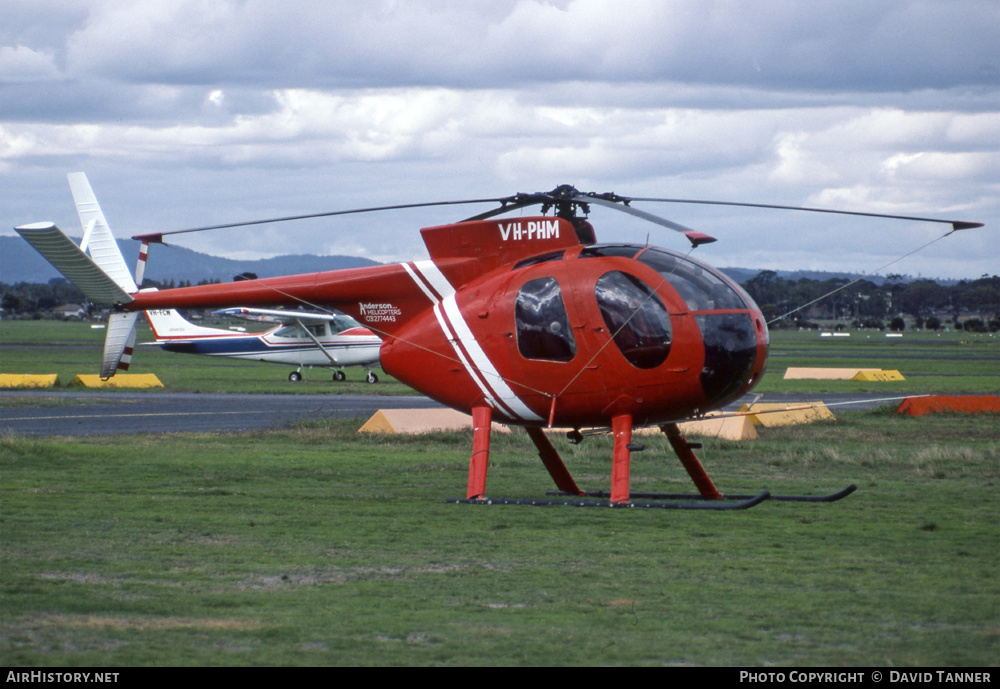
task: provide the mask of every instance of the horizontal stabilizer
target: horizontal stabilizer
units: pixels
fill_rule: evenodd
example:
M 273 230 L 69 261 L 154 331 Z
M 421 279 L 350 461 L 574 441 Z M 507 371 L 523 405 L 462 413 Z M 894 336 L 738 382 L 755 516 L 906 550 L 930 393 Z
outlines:
M 100 304 L 128 303 L 134 300 L 118 283 L 107 274 L 53 223 L 32 223 L 14 229 L 63 275 L 93 302 Z

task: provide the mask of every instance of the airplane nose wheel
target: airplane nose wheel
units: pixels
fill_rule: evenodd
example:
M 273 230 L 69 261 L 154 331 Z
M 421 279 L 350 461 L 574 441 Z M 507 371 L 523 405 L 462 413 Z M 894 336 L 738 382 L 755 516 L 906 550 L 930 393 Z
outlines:
M 378 377 L 373 371 L 369 370 L 366 379 L 369 384 L 373 384 L 378 382 Z
M 333 375 L 333 382 L 343 382 L 346 378 L 346 374 L 342 371 L 336 371 Z
M 302 374 L 298 371 L 294 371 L 289 374 L 288 379 L 291 382 L 296 383 L 302 381 Z

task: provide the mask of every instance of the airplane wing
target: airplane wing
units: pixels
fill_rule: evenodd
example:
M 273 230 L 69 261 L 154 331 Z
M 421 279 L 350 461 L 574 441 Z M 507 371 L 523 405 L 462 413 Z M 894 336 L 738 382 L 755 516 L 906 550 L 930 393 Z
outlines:
M 354 328 L 364 328 L 356 320 L 342 313 L 325 313 L 294 310 L 280 310 L 238 307 L 214 311 L 213 314 L 239 318 L 247 321 L 260 322 L 284 325 L 293 325 L 298 324 L 304 326 L 313 325 L 321 323 L 330 323 L 330 329 L 334 332 L 341 332 Z
M 342 314 L 325 313 L 298 311 L 264 309 L 240 307 L 212 311 L 213 315 L 220 315 L 234 317 L 249 321 L 282 324 L 293 324 L 299 321 L 305 324 L 310 323 L 330 322 L 343 317 Z

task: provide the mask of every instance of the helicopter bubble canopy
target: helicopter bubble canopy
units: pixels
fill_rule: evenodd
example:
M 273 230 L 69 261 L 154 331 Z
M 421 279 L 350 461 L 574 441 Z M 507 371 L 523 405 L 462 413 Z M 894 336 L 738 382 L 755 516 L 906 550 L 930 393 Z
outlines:
M 656 270 L 681 296 L 691 312 L 722 310 L 759 310 L 750 296 L 733 281 L 715 268 L 681 253 L 658 247 L 623 244 L 600 244 L 587 247 L 580 251 L 580 257 L 617 256 L 632 258 Z

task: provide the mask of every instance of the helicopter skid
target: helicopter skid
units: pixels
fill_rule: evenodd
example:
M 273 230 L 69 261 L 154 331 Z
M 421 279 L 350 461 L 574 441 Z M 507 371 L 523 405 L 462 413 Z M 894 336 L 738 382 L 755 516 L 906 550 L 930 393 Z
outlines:
M 742 502 L 754 500 L 765 494 L 767 499 L 777 501 L 802 502 L 832 502 L 840 500 L 855 492 L 858 488 L 854 483 L 838 491 L 823 495 L 775 495 L 765 491 L 757 495 L 747 494 L 725 494 L 718 498 L 712 498 L 696 494 L 668 493 L 632 493 L 631 497 L 655 500 L 684 500 L 701 501 L 707 503 L 722 501 L 737 501 Z M 582 494 L 586 497 L 602 498 L 609 497 L 610 493 L 603 491 L 590 491 Z M 559 496 L 568 494 L 558 491 L 548 491 L 546 495 Z
M 537 499 L 493 498 L 487 497 L 466 499 L 450 498 L 445 501 L 452 504 L 499 505 L 560 506 L 617 508 L 639 508 L 728 511 L 748 509 L 767 500 L 771 496 L 767 490 L 757 495 L 747 496 L 740 500 L 708 500 L 695 495 L 679 496 L 685 499 L 700 500 L 696 502 L 635 501 L 614 502 L 610 500 L 588 500 L 577 497 L 569 497 L 561 499 Z M 588 497 L 605 497 L 610 494 L 598 491 L 584 494 Z M 656 494 L 635 494 L 639 497 L 655 497 Z M 567 493 L 551 492 L 546 495 L 570 495 Z

